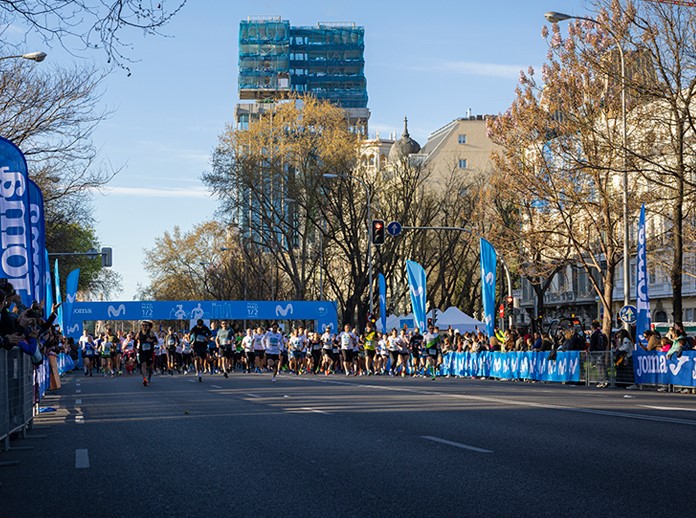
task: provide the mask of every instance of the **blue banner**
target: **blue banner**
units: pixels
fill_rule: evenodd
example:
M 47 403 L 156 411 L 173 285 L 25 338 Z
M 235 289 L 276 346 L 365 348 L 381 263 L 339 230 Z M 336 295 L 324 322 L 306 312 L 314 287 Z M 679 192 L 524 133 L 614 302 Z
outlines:
M 68 275 L 66 282 L 66 298 L 63 305 L 64 309 L 64 314 L 65 330 L 69 330 L 72 322 L 72 307 L 75 300 L 78 287 L 80 269 L 78 268 L 71 271 Z
M 45 262 L 46 258 L 45 232 L 44 203 L 43 195 L 37 184 L 30 179 L 28 182 L 28 191 L 30 222 L 31 250 L 32 277 L 34 298 L 40 302 L 46 303 L 46 293 L 45 276 L 46 266 Z M 50 313 L 50 307 L 46 309 Z
M 480 244 L 481 282 L 482 290 L 483 312 L 483 322 L 485 323 L 487 335 L 491 338 L 494 334 L 495 324 L 496 277 L 497 263 L 497 255 L 493 246 L 486 240 L 481 237 Z
M 647 262 L 645 220 L 645 206 L 643 203 L 640 213 L 638 232 L 638 239 L 636 269 L 636 307 L 637 311 L 636 332 L 636 338 L 642 345 L 647 346 L 647 340 L 643 335 L 645 331 L 650 329 L 651 325 L 650 300 L 649 301 Z
M 411 299 L 414 317 L 416 326 L 423 332 L 426 328 L 426 273 L 422 266 L 416 262 L 407 260 L 406 265 Z
M 440 369 L 441 375 L 462 376 L 490 377 L 505 379 L 524 379 L 554 382 L 580 382 L 581 367 L 580 351 L 558 352 L 555 360 L 548 360 L 548 352 L 483 352 L 479 353 L 455 352 L 445 354 Z
M 387 324 L 386 296 L 386 281 L 384 276 L 381 272 L 378 275 L 379 294 L 380 314 L 380 318 L 382 326 L 382 332 L 387 332 L 386 326 Z
M 669 359 L 666 353 L 638 349 L 633 351 L 633 365 L 636 384 L 669 385 L 688 386 L 692 387 L 696 386 L 696 351 L 691 350 L 683 351 L 679 357 L 675 354 Z
M 63 333 L 65 333 L 66 329 L 64 325 L 64 314 L 62 306 L 62 298 L 61 294 L 60 283 L 59 268 L 58 259 L 56 259 L 54 265 L 54 273 L 55 295 L 55 303 L 59 305 L 57 312 L 56 324 L 58 325 Z
M 25 306 L 30 306 L 35 299 L 32 262 L 28 188 L 28 179 L 26 161 L 21 151 L 12 142 L 0 137 L 0 228 L 2 247 L 2 255 L 0 259 L 0 278 L 5 278 L 9 280 Z
M 46 297 L 45 302 L 45 313 L 47 319 L 50 315 L 51 309 L 54 301 L 53 294 L 52 280 L 50 272 L 50 263 L 47 250 L 45 252 L 44 264 L 45 266 L 44 278 L 45 290 Z
M 315 329 L 320 332 L 329 329 L 336 333 L 337 327 L 337 306 L 335 301 L 151 301 L 81 302 L 75 301 L 72 307 L 71 326 L 66 335 L 78 339 L 81 335 L 84 321 L 109 320 L 181 320 L 186 321 L 199 319 L 271 321 L 276 320 L 312 320 L 316 322 Z

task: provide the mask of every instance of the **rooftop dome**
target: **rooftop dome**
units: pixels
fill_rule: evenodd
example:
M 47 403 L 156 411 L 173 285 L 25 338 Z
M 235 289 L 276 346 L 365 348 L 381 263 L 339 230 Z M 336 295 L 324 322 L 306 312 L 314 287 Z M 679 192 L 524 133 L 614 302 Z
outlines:
M 403 159 L 408 158 L 409 155 L 418 153 L 421 149 L 421 146 L 414 140 L 410 137 L 407 126 L 407 119 L 405 116 L 404 121 L 404 130 L 402 135 L 392 146 L 389 152 L 388 158 L 390 162 L 395 163 L 400 161 Z

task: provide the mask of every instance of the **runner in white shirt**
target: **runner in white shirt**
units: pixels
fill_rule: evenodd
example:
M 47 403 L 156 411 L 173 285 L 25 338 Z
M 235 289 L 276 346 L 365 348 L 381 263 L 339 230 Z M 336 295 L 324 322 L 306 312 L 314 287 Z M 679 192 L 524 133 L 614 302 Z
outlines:
M 261 373 L 263 367 L 265 369 L 265 354 L 264 339 L 265 335 L 262 328 L 258 327 L 253 337 L 254 360 L 255 370 L 256 373 Z
M 334 338 L 329 329 L 327 328 L 324 332 L 321 337 L 322 347 L 322 360 L 321 369 L 327 377 L 329 375 L 333 366 L 333 350 Z
M 302 364 L 304 349 L 304 345 L 298 329 L 293 329 L 289 341 L 289 367 L 291 371 L 298 375 L 300 374 Z
M 357 336 L 351 330 L 350 324 L 345 324 L 343 332 L 339 334 L 338 339 L 341 351 L 341 355 L 344 371 L 346 376 L 349 376 L 351 372 L 351 367 L 353 362 L 354 348 L 358 340 Z
M 244 353 L 244 373 L 250 373 L 254 364 L 254 336 L 252 328 L 248 328 L 245 335 L 242 340 L 242 345 Z
M 183 374 L 186 375 L 190 370 L 192 362 L 192 346 L 189 333 L 187 333 L 181 338 L 182 354 L 182 362 Z
M 279 358 L 283 347 L 284 337 L 278 330 L 278 326 L 275 322 L 269 331 L 265 334 L 263 342 L 264 344 L 266 360 L 269 368 L 273 369 L 272 381 L 275 382 L 278 371 L 280 365 Z

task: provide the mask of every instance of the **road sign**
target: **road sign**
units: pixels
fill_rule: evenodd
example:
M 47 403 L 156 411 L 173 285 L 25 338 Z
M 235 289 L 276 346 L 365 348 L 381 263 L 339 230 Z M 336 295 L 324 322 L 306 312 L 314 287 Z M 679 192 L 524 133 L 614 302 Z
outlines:
M 619 318 L 625 323 L 631 325 L 636 323 L 637 319 L 637 310 L 635 306 L 629 305 L 625 305 L 627 306 L 622 307 L 619 313 Z
M 402 226 L 399 222 L 395 221 L 391 221 L 387 226 L 387 230 L 390 235 L 394 237 L 399 235 L 402 231 Z

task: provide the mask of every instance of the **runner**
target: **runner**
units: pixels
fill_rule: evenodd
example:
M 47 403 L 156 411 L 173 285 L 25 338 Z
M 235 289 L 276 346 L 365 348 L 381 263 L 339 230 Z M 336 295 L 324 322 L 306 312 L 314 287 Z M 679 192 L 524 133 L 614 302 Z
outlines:
M 109 336 L 109 340 L 108 338 L 102 334 L 101 337 L 100 349 L 101 365 L 103 376 L 105 377 L 109 376 L 111 369 L 112 369 L 111 356 L 112 343 Z
M 376 348 L 377 334 L 371 321 L 368 321 L 363 338 L 363 344 L 365 359 L 365 368 L 367 376 L 375 374 L 375 367 L 374 362 L 376 354 Z
M 283 335 L 278 330 L 278 324 L 273 322 L 272 328 L 264 335 L 264 344 L 266 360 L 269 368 L 273 369 L 272 383 L 276 381 L 276 377 L 278 373 L 280 364 L 279 360 L 284 339 Z
M 255 367 L 254 372 L 257 373 L 261 373 L 263 368 L 265 368 L 265 353 L 264 338 L 265 336 L 262 328 L 258 327 L 253 335 L 254 363 Z
M 122 347 L 124 359 L 125 368 L 128 375 L 130 375 L 134 372 L 136 363 L 136 353 L 134 337 L 133 333 L 129 332 L 124 338 Z
M 143 385 L 146 386 L 151 382 L 152 370 L 154 358 L 154 348 L 157 343 L 158 339 L 152 329 L 152 321 L 144 320 L 141 324 L 141 328 L 135 337 L 135 341 L 138 352 L 140 364 L 140 370 L 143 377 Z
M 425 343 L 426 365 L 426 370 L 424 374 L 427 375 L 428 368 L 429 370 L 430 368 L 433 382 L 436 378 L 437 361 L 439 352 L 438 351 L 441 339 L 439 335 L 439 327 L 430 326 L 426 335 L 424 335 L 423 342 Z
M 351 374 L 351 368 L 353 361 L 354 352 L 353 349 L 358 340 L 355 334 L 351 330 L 350 324 L 345 324 L 343 332 L 339 334 L 338 339 L 341 350 L 341 356 L 343 368 L 347 377 Z
M 170 375 L 173 375 L 173 370 L 178 368 L 178 356 L 180 356 L 180 340 L 177 333 L 169 326 L 165 340 L 165 345 L 167 349 L 169 362 L 168 363 L 168 371 Z
M 216 322 L 211 322 L 210 327 L 210 335 L 208 338 L 208 353 L 206 359 L 206 371 L 210 374 L 214 374 L 218 372 L 218 362 L 219 350 L 216 342 L 216 338 L 218 331 Z
M 322 347 L 322 360 L 321 369 L 327 377 L 330 374 L 334 364 L 333 352 L 334 342 L 334 338 L 328 327 L 324 332 L 321 337 Z
M 411 355 L 412 363 L 411 361 L 412 375 L 414 377 L 419 375 L 420 360 L 421 354 L 421 349 L 423 342 L 423 337 L 420 332 L 419 328 L 416 328 L 413 335 L 410 337 L 409 344 L 411 351 Z
M 96 347 L 94 343 L 93 338 L 85 328 L 82 338 L 80 336 L 79 342 L 81 345 L 84 361 L 85 376 L 92 376 L 93 372 L 94 362 L 96 354 Z
M 190 335 L 194 353 L 194 363 L 199 382 L 202 382 L 202 374 L 205 368 L 206 360 L 208 353 L 208 343 L 212 333 L 208 327 L 204 325 L 204 321 L 202 319 L 198 319 L 196 325 L 190 331 Z
M 221 357 L 221 363 L 220 367 L 223 371 L 225 378 L 228 378 L 228 373 L 230 370 L 234 371 L 234 334 L 228 327 L 228 323 L 225 321 L 221 321 L 221 329 L 217 331 L 215 341 Z
M 298 376 L 301 372 L 301 364 L 303 357 L 303 344 L 299 333 L 299 329 L 293 329 L 289 341 L 289 370 Z
M 244 353 L 244 373 L 249 373 L 251 372 L 255 362 L 254 353 L 254 334 L 252 329 L 248 328 L 245 335 L 242 340 L 242 345 Z
M 318 332 L 313 332 L 309 341 L 309 349 L 310 353 L 308 356 L 308 372 L 312 372 L 313 374 L 317 374 L 321 366 L 322 350 L 322 341 L 320 336 Z
M 192 361 L 192 346 L 190 341 L 190 337 L 189 333 L 185 333 L 181 340 L 182 350 L 182 364 L 183 374 L 185 375 L 189 373 L 191 369 Z

